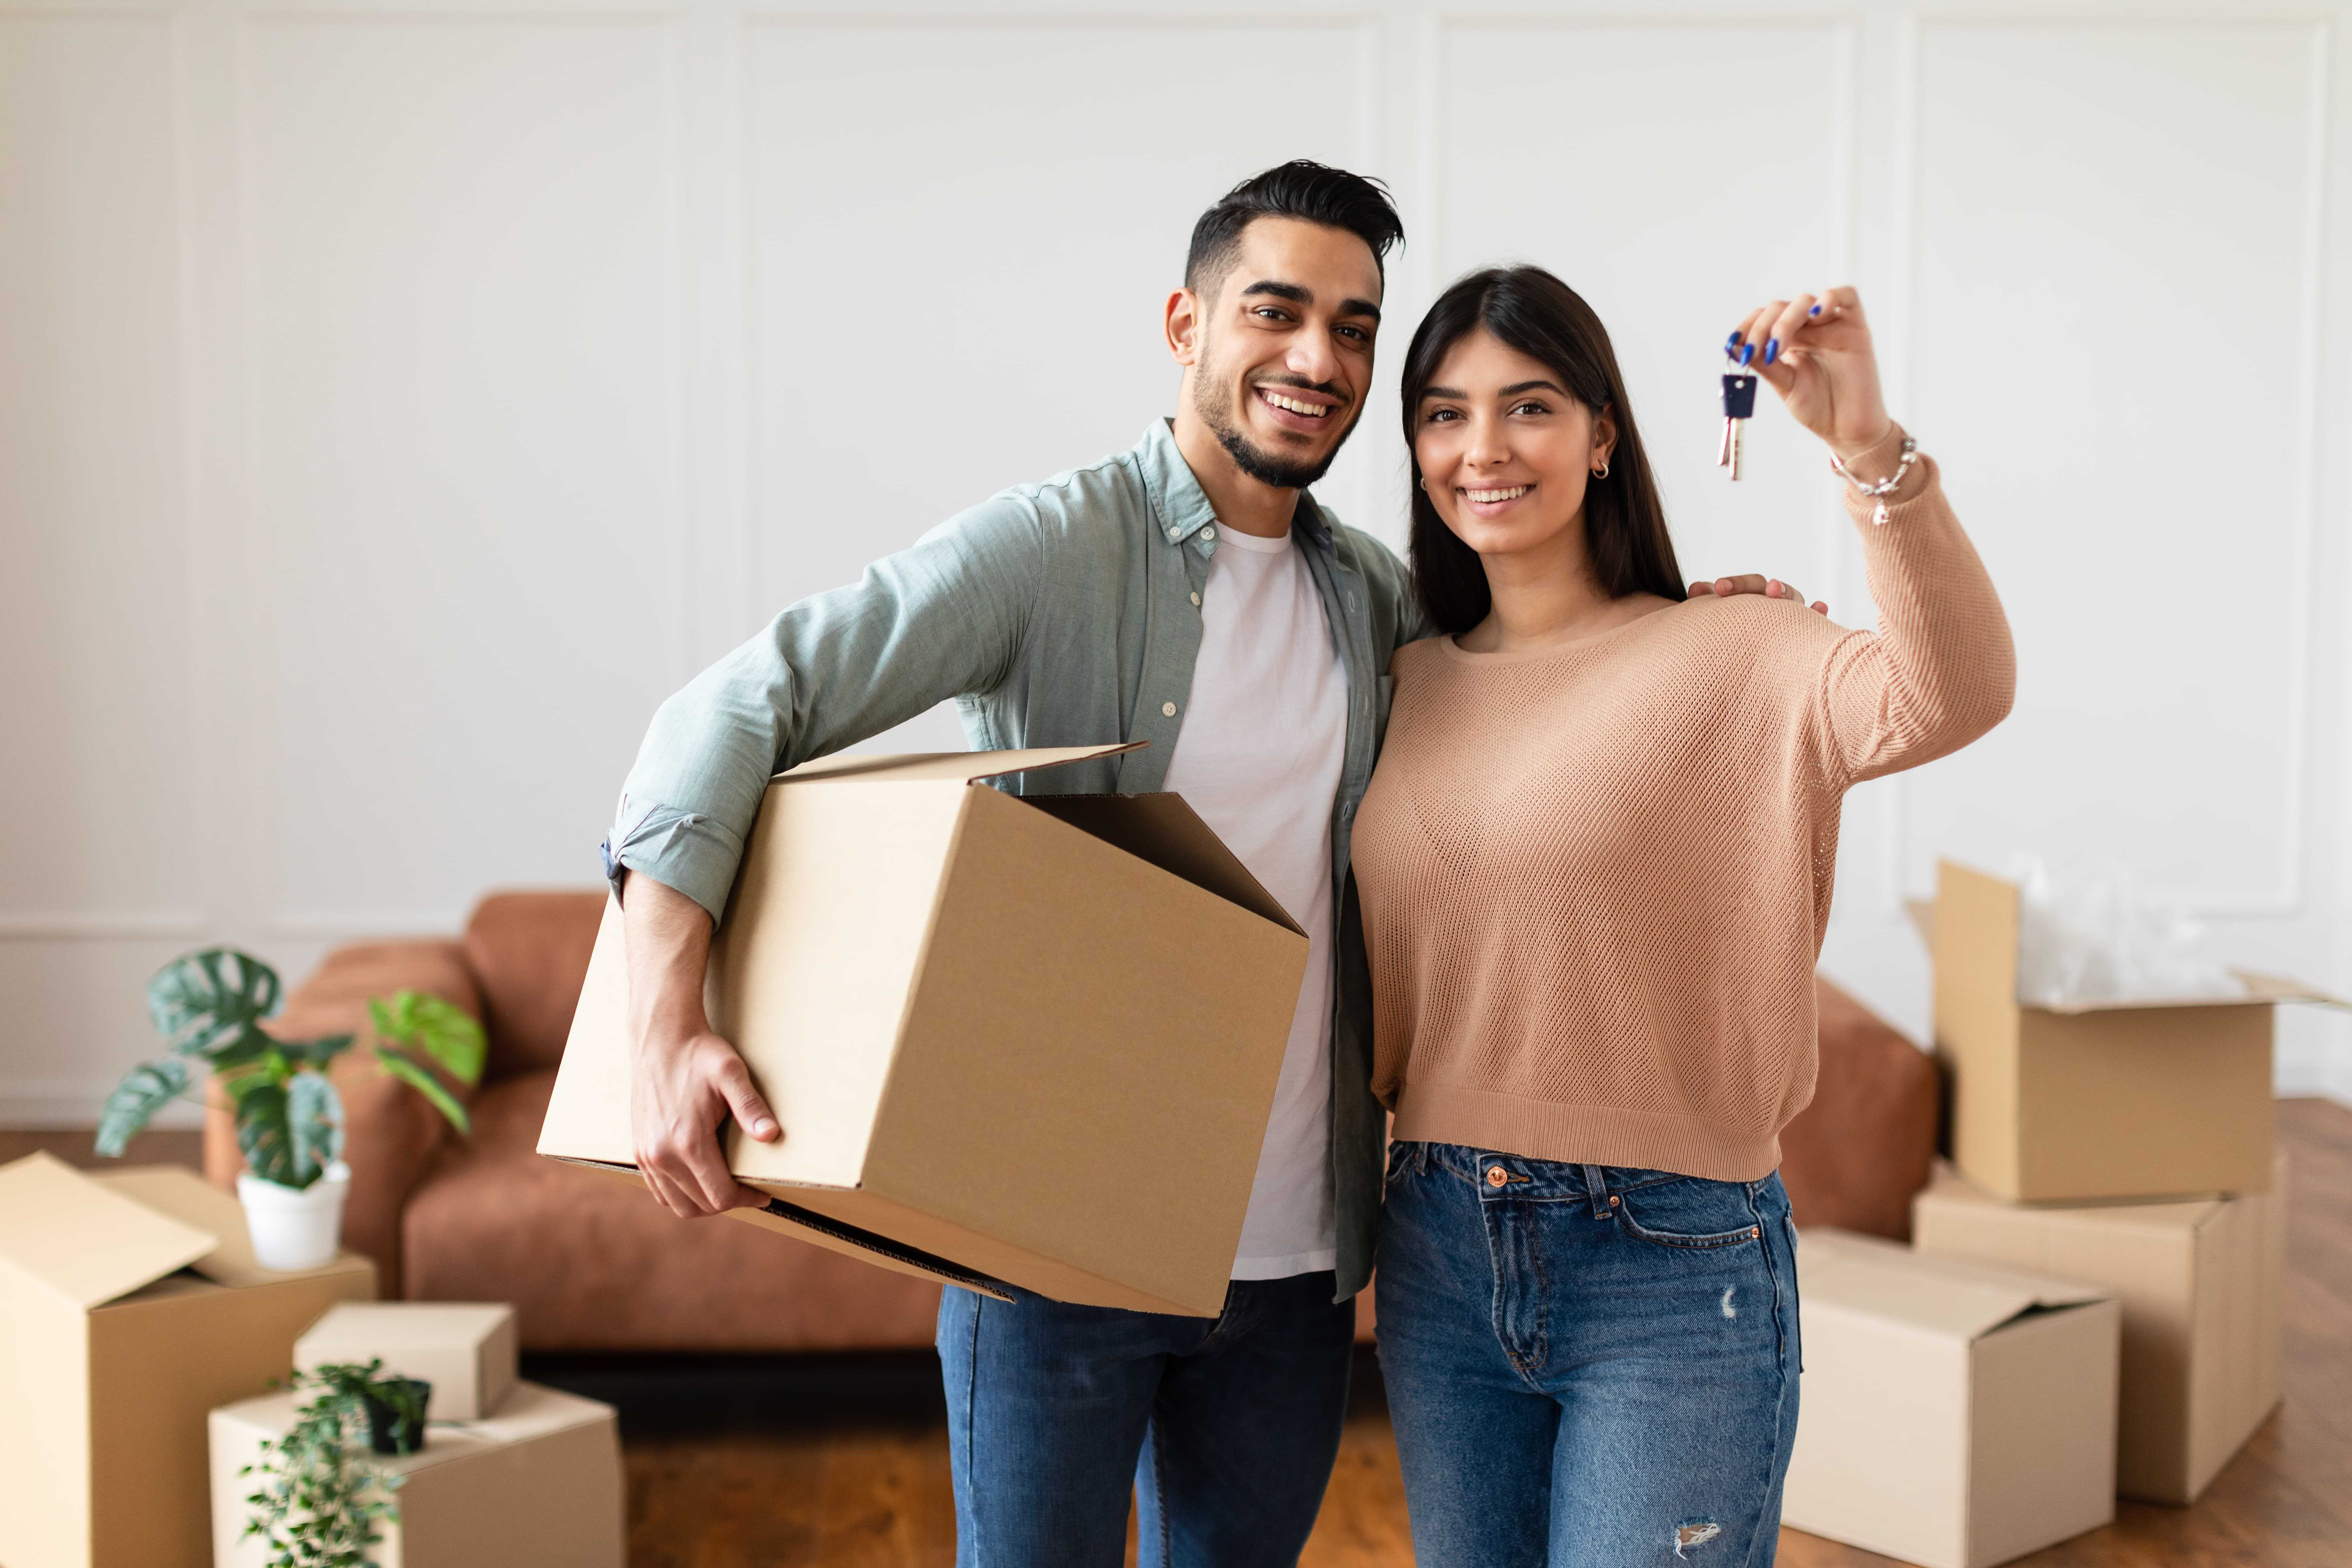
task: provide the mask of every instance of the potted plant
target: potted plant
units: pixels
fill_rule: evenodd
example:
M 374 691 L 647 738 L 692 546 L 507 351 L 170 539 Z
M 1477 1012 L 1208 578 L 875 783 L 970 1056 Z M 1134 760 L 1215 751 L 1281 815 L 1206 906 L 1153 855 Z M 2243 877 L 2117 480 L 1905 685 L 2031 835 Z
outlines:
M 239 1540 L 259 1536 L 268 1551 L 269 1568 L 363 1568 L 374 1560 L 370 1550 L 382 1540 L 379 1521 L 398 1518 L 393 1494 L 406 1478 L 387 1473 L 354 1452 L 355 1434 L 364 1428 L 375 1454 L 412 1454 L 423 1447 L 428 1383 L 383 1373 L 380 1359 L 363 1364 L 332 1363 L 293 1375 L 291 1386 L 316 1390 L 283 1436 L 261 1443 L 261 1458 L 238 1473 L 261 1478 L 261 1485 L 245 1500 L 252 1510 Z
M 208 1072 L 220 1079 L 233 1108 L 238 1142 L 247 1164 L 237 1184 L 258 1262 L 280 1270 L 319 1267 L 334 1256 L 349 1170 L 341 1162 L 344 1110 L 326 1068 L 355 1042 L 348 1033 L 306 1041 L 278 1039 L 260 1027 L 281 1003 L 281 983 L 272 967 L 236 949 L 215 948 L 184 955 L 159 970 L 148 987 L 149 1012 L 168 1049 L 163 1057 L 131 1068 L 109 1097 L 100 1114 L 96 1147 L 102 1155 L 119 1156 L 130 1139 L 169 1100 L 187 1095 L 193 1081 Z M 404 991 L 370 1003 L 380 1069 L 414 1087 L 462 1132 L 470 1132 L 468 1115 L 427 1064 L 436 1063 L 463 1083 L 478 1081 L 486 1054 L 481 1027 L 458 1007 L 428 994 Z

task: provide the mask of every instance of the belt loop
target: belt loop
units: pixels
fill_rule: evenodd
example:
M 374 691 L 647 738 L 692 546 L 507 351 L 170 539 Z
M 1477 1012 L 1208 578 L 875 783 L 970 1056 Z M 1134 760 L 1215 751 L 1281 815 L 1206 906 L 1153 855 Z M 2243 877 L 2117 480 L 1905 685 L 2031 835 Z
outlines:
M 1412 1156 L 1416 1175 L 1426 1175 L 1430 1163 L 1431 1144 L 1426 1140 L 1415 1142 L 1412 1147 Z
M 1601 1219 L 1609 1218 L 1611 1212 L 1611 1206 L 1606 1189 L 1606 1182 L 1601 1167 L 1591 1163 L 1583 1163 L 1581 1168 L 1591 1205 L 1592 1218 Z

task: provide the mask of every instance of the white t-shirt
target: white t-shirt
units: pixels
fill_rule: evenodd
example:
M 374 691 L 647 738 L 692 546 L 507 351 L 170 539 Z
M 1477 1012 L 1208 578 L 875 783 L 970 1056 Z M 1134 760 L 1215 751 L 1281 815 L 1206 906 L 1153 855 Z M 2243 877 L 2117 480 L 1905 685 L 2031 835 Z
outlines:
M 1310 937 L 1307 963 L 1232 1277 L 1268 1280 L 1336 1267 L 1335 1203 L 1329 1165 L 1333 908 L 1330 823 L 1345 755 L 1347 680 L 1312 574 L 1290 536 L 1268 540 L 1220 529 L 1202 597 L 1202 637 L 1185 714 L 1163 788 L 1181 795 Z

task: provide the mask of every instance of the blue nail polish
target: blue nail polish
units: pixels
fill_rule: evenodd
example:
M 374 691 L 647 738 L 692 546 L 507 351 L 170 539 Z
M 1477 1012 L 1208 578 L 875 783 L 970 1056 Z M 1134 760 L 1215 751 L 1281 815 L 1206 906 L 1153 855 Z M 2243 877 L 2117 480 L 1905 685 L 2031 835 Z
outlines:
M 1822 308 L 1819 303 L 1810 308 L 1808 314 L 1811 316 L 1817 316 L 1821 314 Z
M 1739 363 L 1744 367 L 1749 363 L 1753 357 L 1755 350 L 1753 343 L 1744 343 L 1739 350 Z
M 1764 363 L 1770 364 L 1776 361 L 1780 351 L 1779 341 L 1775 338 L 1768 341 L 1764 356 Z

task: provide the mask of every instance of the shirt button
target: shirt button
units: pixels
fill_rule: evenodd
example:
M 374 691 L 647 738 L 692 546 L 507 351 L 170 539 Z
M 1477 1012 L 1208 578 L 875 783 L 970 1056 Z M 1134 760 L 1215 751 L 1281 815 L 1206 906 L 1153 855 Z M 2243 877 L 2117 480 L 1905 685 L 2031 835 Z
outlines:
M 1502 1167 L 1488 1167 L 1486 1180 L 1490 1186 L 1500 1187 L 1507 1182 L 1508 1178 L 1507 1173 Z
M 1198 607 L 1202 605 L 1202 596 L 1199 593 L 1195 592 L 1190 595 L 1190 601 L 1193 606 Z
M 1201 531 L 1201 536 L 1203 541 L 1213 542 L 1216 532 L 1214 526 L 1206 526 Z
M 1164 717 L 1174 717 L 1177 712 L 1177 705 L 1171 701 L 1162 703 L 1161 711 Z
M 1171 528 L 1167 531 L 1167 538 L 1172 542 L 1181 538 L 1181 529 Z

